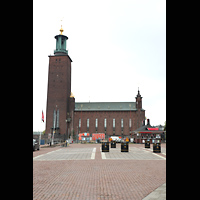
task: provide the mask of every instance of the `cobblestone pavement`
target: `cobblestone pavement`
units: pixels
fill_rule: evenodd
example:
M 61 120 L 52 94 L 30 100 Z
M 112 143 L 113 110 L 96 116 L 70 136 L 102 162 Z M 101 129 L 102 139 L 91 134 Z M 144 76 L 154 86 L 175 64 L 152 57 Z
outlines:
M 33 199 L 78 199 L 76 200 L 115 199 L 125 200 L 132 199 L 139 199 L 147 198 L 155 190 L 166 182 L 166 148 L 165 143 L 161 145 L 161 153 L 157 154 L 157 157 L 152 151 L 152 145 L 150 149 L 145 149 L 143 144 L 130 144 L 130 152 L 120 152 L 120 143 L 115 150 L 110 148 L 110 152 L 104 153 L 100 151 L 101 144 L 70 144 L 70 147 L 64 147 L 46 148 L 33 152 Z

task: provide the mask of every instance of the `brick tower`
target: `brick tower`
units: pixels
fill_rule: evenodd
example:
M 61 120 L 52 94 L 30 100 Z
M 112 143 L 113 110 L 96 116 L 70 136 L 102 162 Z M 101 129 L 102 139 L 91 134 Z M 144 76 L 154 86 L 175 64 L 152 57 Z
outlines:
M 46 134 L 51 133 L 54 138 L 59 135 L 66 135 L 65 139 L 69 138 L 68 137 L 67 130 L 70 126 L 71 119 L 70 114 L 70 107 L 71 81 L 71 63 L 72 61 L 68 54 L 68 52 L 66 49 L 66 44 L 68 37 L 62 34 L 63 30 L 61 25 L 60 34 L 55 36 L 56 42 L 56 49 L 53 56 L 49 55 L 49 60 L 48 83 L 47 97 L 46 114 Z

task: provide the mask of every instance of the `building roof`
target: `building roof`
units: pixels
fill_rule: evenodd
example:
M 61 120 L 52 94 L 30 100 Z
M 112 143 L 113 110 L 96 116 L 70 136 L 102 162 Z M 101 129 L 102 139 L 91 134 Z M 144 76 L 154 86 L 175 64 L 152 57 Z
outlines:
M 135 110 L 136 112 L 136 102 L 79 102 L 75 103 L 75 111 L 130 111 L 130 105 L 131 107 L 131 111 Z M 81 107 L 82 104 L 82 109 Z
M 142 126 L 136 130 L 134 131 L 148 131 L 147 127 L 148 128 L 152 128 L 152 126 L 150 125 L 144 125 L 146 126 Z
M 42 135 L 42 130 L 41 132 L 39 131 L 33 131 L 33 135 L 40 135 L 40 132 Z
M 142 126 L 134 131 L 135 132 L 148 133 L 161 133 L 164 131 L 156 130 L 148 130 L 148 128 L 155 128 L 150 125 L 144 125 L 146 126 Z

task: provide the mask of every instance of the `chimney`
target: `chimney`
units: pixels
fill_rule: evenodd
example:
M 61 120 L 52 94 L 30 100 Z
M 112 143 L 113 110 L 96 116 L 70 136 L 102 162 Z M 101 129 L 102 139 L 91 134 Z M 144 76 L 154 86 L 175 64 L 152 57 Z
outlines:
M 151 120 L 147 119 L 147 125 L 150 125 L 150 121 Z

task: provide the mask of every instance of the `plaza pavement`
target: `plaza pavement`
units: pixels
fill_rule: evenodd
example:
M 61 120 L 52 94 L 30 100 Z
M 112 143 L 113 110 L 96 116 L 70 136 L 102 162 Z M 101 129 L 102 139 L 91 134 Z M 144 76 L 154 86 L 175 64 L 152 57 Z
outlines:
M 82 200 L 109 199 L 141 199 L 150 200 L 157 199 L 161 200 L 166 198 L 166 144 L 161 144 L 161 153 L 156 154 L 152 152 L 152 143 L 150 149 L 145 149 L 143 144 L 129 144 L 129 152 L 121 152 L 121 144 L 117 144 L 117 148 L 110 148 L 110 152 L 105 153 L 101 152 L 101 144 L 72 144 L 68 147 L 40 148 L 42 150 L 33 152 L 33 199 L 78 199 Z

